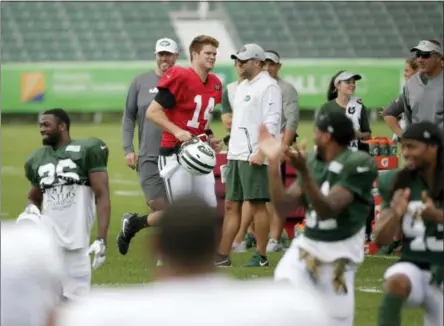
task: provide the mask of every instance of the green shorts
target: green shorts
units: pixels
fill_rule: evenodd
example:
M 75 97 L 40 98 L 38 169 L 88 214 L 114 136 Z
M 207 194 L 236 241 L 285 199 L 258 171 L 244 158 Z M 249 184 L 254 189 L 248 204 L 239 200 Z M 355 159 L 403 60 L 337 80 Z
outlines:
M 226 200 L 239 201 L 269 201 L 267 165 L 252 165 L 247 161 L 229 160 L 227 164 L 226 179 Z

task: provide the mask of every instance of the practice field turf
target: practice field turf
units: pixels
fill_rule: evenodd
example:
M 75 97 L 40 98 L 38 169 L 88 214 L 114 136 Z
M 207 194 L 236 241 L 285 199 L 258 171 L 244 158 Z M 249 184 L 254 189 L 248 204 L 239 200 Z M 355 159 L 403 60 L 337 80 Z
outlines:
M 117 250 L 115 241 L 120 225 L 120 216 L 127 211 L 144 212 L 146 208 L 144 202 L 143 196 L 140 190 L 136 173 L 126 167 L 121 146 L 121 135 L 120 126 L 116 124 L 106 125 L 72 125 L 72 138 L 83 138 L 92 136 L 100 138 L 106 142 L 110 148 L 109 171 L 111 192 L 112 218 L 108 240 L 107 261 L 101 268 L 93 273 L 93 282 L 97 285 L 115 285 L 146 282 L 154 269 L 146 252 L 148 245 L 145 236 L 138 235 L 126 256 L 121 256 Z M 1 219 L 14 218 L 23 210 L 29 185 L 24 175 L 23 165 L 28 155 L 42 143 L 37 125 L 2 125 L 1 136 L 2 153 L 1 186 Z M 381 287 L 383 272 L 394 260 L 389 257 L 368 257 L 359 270 L 356 281 L 356 326 L 376 326 L 377 310 L 381 297 Z M 235 267 L 222 270 L 239 279 L 250 279 L 260 277 L 271 277 L 274 267 L 282 254 L 273 254 L 269 256 L 272 266 L 268 268 L 252 268 L 248 269 L 239 267 L 249 259 L 250 253 L 232 255 L 233 263 Z M 405 312 L 404 317 L 405 325 L 416 326 L 422 325 L 422 314 L 417 310 Z M 307 138 L 311 147 L 312 129 L 312 122 L 305 122 L 300 125 L 299 133 L 302 138 Z M 373 122 L 372 127 L 374 136 L 390 136 L 391 134 L 385 124 Z M 214 132 L 220 137 L 226 135 L 221 125 L 216 123 L 213 127 Z M 254 302 L 261 298 L 251 298 L 251 303 L 254 307 Z

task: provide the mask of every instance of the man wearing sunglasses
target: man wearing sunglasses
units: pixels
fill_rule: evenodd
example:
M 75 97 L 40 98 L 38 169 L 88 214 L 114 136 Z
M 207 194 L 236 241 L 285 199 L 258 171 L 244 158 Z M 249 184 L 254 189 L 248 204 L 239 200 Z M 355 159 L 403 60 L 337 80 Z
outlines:
M 229 255 L 235 237 L 239 230 L 241 219 L 240 215 L 242 202 L 249 201 L 254 221 L 255 234 L 257 243 L 257 251 L 244 267 L 265 267 L 269 265 L 266 255 L 266 248 L 268 240 L 269 217 L 265 202 L 269 202 L 267 167 L 268 163 L 258 146 L 258 136 L 259 128 L 263 123 L 272 136 L 279 137 L 280 132 L 282 109 L 282 92 L 276 80 L 267 72 L 263 70 L 266 58 L 264 50 L 256 44 L 246 44 L 235 54 L 230 57 L 239 65 L 239 72 L 244 79 L 238 86 L 234 95 L 233 108 L 233 116 L 231 128 L 231 135 L 228 147 L 228 162 L 226 168 L 226 191 L 225 214 L 222 238 L 216 263 L 219 266 L 231 266 Z
M 415 53 L 418 68 L 418 72 L 407 81 L 401 95 L 404 105 L 399 108 L 397 112 L 391 111 L 385 111 L 384 116 L 399 116 L 399 114 L 404 113 L 407 126 L 413 123 L 417 123 L 423 121 L 429 121 L 437 124 L 440 128 L 444 129 L 443 85 L 443 68 L 442 61 L 443 51 L 440 43 L 433 40 L 421 40 L 418 45 L 410 50 Z

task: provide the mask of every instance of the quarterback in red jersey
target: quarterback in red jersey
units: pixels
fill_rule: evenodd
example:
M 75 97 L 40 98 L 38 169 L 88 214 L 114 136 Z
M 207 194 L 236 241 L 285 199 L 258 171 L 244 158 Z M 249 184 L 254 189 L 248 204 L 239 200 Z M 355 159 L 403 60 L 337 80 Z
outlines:
M 159 155 L 159 169 L 164 171 L 166 167 L 177 164 L 178 158 L 178 150 L 182 142 L 188 141 L 194 137 L 206 134 L 210 146 L 217 152 L 221 150 L 222 142 L 214 139 L 209 126 L 215 105 L 221 103 L 222 95 L 222 84 L 217 76 L 209 72 L 214 68 L 219 42 L 210 36 L 202 35 L 193 39 L 189 48 L 191 63 L 191 68 L 175 66 L 166 71 L 159 82 L 157 87 L 159 91 L 147 111 L 147 118 L 153 121 L 163 129 Z M 203 199 L 209 204 L 213 206 L 217 205 L 214 187 L 215 182 L 213 173 L 198 175 L 193 174 L 180 165 L 172 174 L 164 177 L 168 197 L 170 201 L 189 193 L 193 193 Z M 194 163 L 199 165 L 202 161 Z

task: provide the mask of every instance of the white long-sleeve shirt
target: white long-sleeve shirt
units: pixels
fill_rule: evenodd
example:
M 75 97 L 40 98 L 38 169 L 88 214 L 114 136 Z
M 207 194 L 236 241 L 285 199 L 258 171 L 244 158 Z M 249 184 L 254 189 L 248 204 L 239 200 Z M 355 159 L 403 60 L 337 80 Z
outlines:
M 276 81 L 266 72 L 261 72 L 252 80 L 245 80 L 239 84 L 235 92 L 232 125 L 227 158 L 230 160 L 236 160 L 247 161 L 251 155 L 255 154 L 258 150 L 258 132 L 261 124 L 265 124 L 271 134 L 278 136 L 280 131 L 282 111 L 282 92 Z

